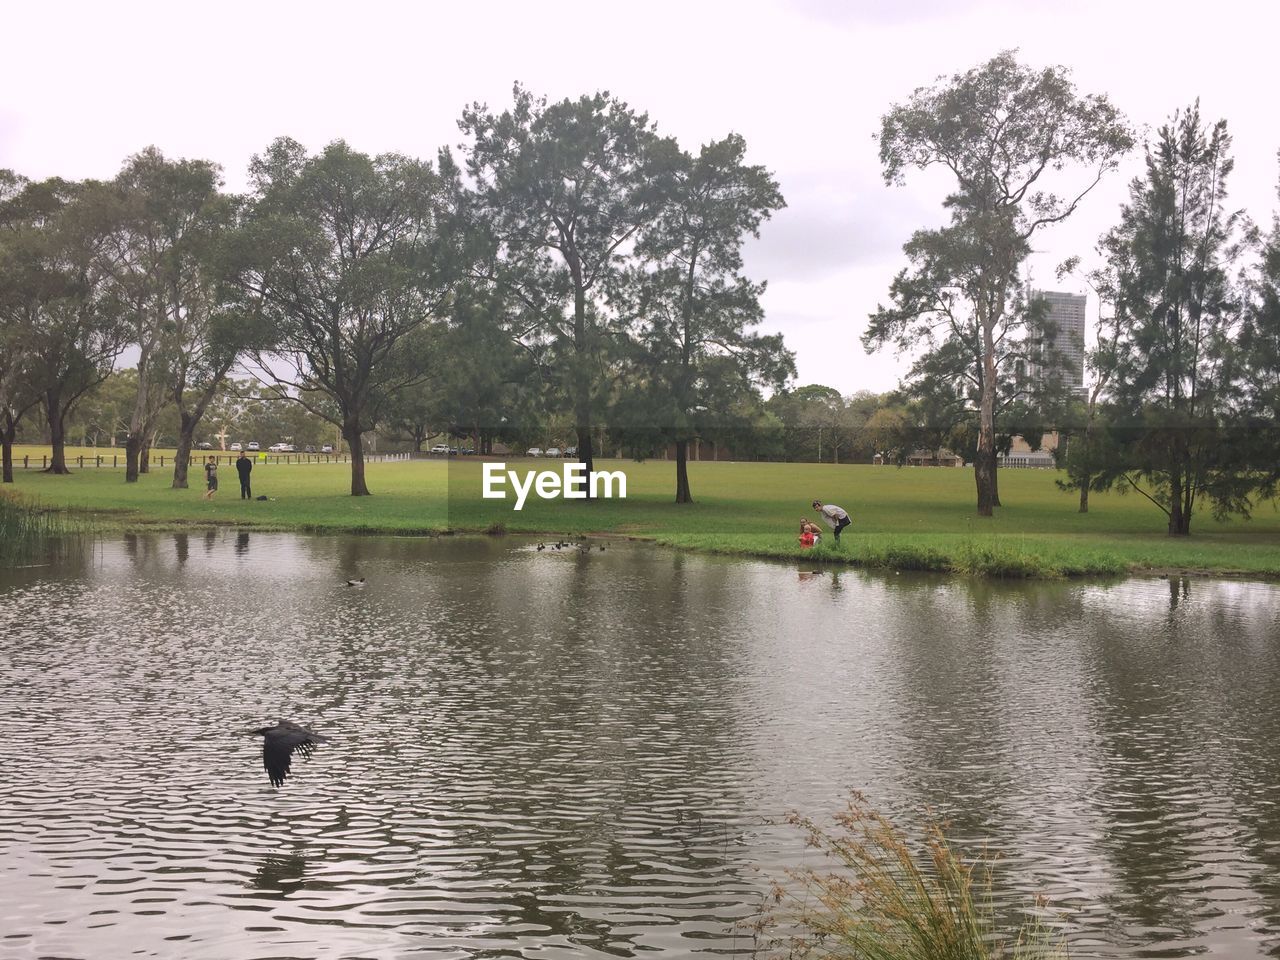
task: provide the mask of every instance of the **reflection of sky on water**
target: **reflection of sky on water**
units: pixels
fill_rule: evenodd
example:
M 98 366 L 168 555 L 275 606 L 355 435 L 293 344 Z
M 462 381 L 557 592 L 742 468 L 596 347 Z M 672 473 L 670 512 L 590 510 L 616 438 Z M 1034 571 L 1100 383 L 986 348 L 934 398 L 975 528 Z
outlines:
M 551 958 L 662 949 L 673 955 L 745 947 L 728 931 L 756 905 L 766 878 L 808 856 L 791 830 L 768 823 L 793 808 L 823 817 L 854 787 L 909 823 L 928 805 L 949 818 L 960 841 L 1001 853 L 1002 896 L 1019 905 L 1040 890 L 1074 913 L 1075 956 L 1199 951 L 1250 957 L 1280 946 L 1280 825 L 1276 813 L 1280 592 L 1266 584 L 1151 579 L 1109 585 L 996 583 L 809 569 L 673 553 L 641 545 L 539 552 L 511 538 L 310 538 L 229 530 L 104 542 L 68 568 L 0 573 L 0 629 L 8 659 L 0 673 L 0 877 L 0 925 L 47 953 L 181 942 L 183 956 L 409 954 L 418 949 L 471 957 L 506 948 Z M 305 721 L 333 737 L 280 792 L 267 786 L 255 743 L 235 732 L 279 715 Z

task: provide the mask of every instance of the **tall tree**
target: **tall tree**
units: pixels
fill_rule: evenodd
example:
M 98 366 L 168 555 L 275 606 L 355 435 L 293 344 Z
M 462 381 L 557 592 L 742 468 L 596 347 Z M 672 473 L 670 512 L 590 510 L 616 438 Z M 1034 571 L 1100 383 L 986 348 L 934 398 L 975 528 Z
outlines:
M 1280 483 L 1280 213 L 1278 211 L 1264 240 L 1258 272 L 1253 281 L 1248 309 L 1239 339 L 1240 368 L 1242 373 L 1241 404 L 1246 413 L 1245 436 L 1239 438 L 1248 452 L 1249 467 L 1259 479 L 1258 497 L 1273 498 Z
M 978 67 L 928 88 L 917 89 L 905 104 L 896 105 L 884 116 L 878 139 L 886 183 L 902 183 L 906 168 L 946 167 L 955 185 L 944 201 L 951 222 L 941 229 L 916 232 L 906 249 L 914 267 L 899 274 L 891 294 L 895 306 L 876 313 L 863 343 L 869 351 L 900 340 L 906 330 L 937 324 L 939 313 L 964 310 L 963 330 L 973 330 L 965 349 L 974 357 L 973 379 L 978 387 L 978 441 L 974 464 L 978 515 L 991 516 L 998 501 L 996 482 L 996 416 L 1001 330 L 1007 328 L 1021 265 L 1030 252 L 1030 238 L 1043 227 L 1066 219 L 1133 143 L 1129 128 L 1105 96 L 1079 96 L 1063 66 L 1036 71 L 1020 65 L 1010 50 Z M 1052 186 L 1066 167 L 1087 166 L 1090 172 L 1071 187 Z
M 103 264 L 112 279 L 117 299 L 126 307 L 132 341 L 137 350 L 137 392 L 126 438 L 126 482 L 135 482 L 146 467 L 145 456 L 162 407 L 184 395 L 188 375 L 201 366 L 211 317 L 217 312 L 208 269 L 208 251 L 229 222 L 230 199 L 220 194 L 220 169 L 205 160 L 167 160 L 159 150 L 151 146 L 129 159 L 111 185 L 108 208 L 104 212 L 109 242 Z M 174 487 L 185 487 L 191 432 L 184 430 L 175 464 Z
M 228 252 L 227 246 L 235 242 L 236 201 L 217 193 L 208 197 L 201 213 L 201 221 L 176 253 L 172 269 L 173 287 L 172 321 L 165 343 L 165 387 L 178 415 L 179 425 L 172 488 L 187 488 L 190 456 L 198 426 L 231 371 L 245 353 L 269 347 L 271 333 L 264 322 L 260 301 L 237 288 L 229 279 L 229 269 L 237 254 Z
M 439 321 L 460 272 L 456 212 L 459 173 L 443 152 L 438 172 L 430 163 L 391 153 L 371 158 L 338 140 L 313 157 L 297 142 L 281 137 L 251 163 L 252 207 L 234 249 L 241 251 L 229 267 L 244 295 L 261 307 L 274 348 L 256 353 L 258 373 L 288 391 L 287 396 L 338 426 L 351 454 L 351 495 L 367 495 L 362 437 L 380 421 L 384 406 L 396 391 L 427 376 L 420 362 L 402 349 L 406 340 L 425 325 Z M 308 398 L 319 394 L 331 402 L 319 404 Z
M 726 429 L 725 416 L 761 382 L 779 388 L 795 372 L 793 355 L 784 349 L 780 334 L 767 336 L 750 331 L 764 316 L 758 300 L 765 287 L 742 276 L 741 246 L 748 236 L 757 236 L 761 223 L 785 204 L 773 176 L 763 167 L 744 164 L 746 142 L 738 134 L 704 145 L 696 157 L 667 144 L 659 177 L 665 196 L 651 224 L 642 229 L 637 247 L 638 263 L 623 288 L 637 319 L 637 360 L 643 372 L 641 380 L 658 433 L 676 446 L 676 503 L 692 502 L 687 466 L 689 441 Z
M 1085 351 L 1086 380 L 1083 395 L 1066 405 L 1057 419 L 1059 440 L 1054 452 L 1055 463 L 1066 477 L 1054 479 L 1058 489 L 1079 491 L 1078 513 L 1089 513 L 1089 496 L 1091 492 L 1109 489 L 1114 484 L 1115 472 L 1107 465 L 1114 463 L 1116 451 L 1109 429 L 1110 408 L 1106 402 L 1106 394 L 1117 373 L 1117 347 L 1120 331 L 1114 306 L 1117 293 L 1117 278 L 1105 267 L 1088 272 L 1086 280 L 1100 305 L 1094 346 Z M 1073 257 L 1060 266 L 1058 273 L 1060 279 L 1078 269 L 1079 258 Z
M 536 356 L 549 341 L 564 376 L 576 426 L 578 458 L 593 469 L 593 419 L 609 385 L 600 361 L 611 339 L 622 336 L 614 314 L 601 308 L 601 292 L 619 276 L 626 250 L 652 218 L 662 198 L 649 177 L 649 159 L 657 138 L 648 119 L 606 92 L 550 104 L 516 85 L 513 107 L 497 115 L 479 103 L 464 111 L 459 127 L 473 139 L 466 149 L 466 167 L 476 184 L 476 215 L 488 236 L 490 255 L 484 274 L 520 306 L 512 335 Z
M 23 326 L 24 304 L 27 292 L 13 282 L 19 276 L 17 259 L 8 259 L 15 253 L 6 254 L 5 243 L 21 239 L 20 229 L 25 221 L 17 201 L 27 184 L 26 180 L 9 170 L 0 169 L 0 476 L 3 483 L 13 483 L 13 447 L 20 421 L 40 402 L 39 385 L 32 381 L 31 332 Z
M 40 402 L 40 391 L 32 379 L 31 360 L 28 353 L 28 344 L 23 342 L 23 330 L 7 326 L 0 319 L 0 482 L 13 484 L 13 446 L 16 440 L 19 424 Z M 3 269 L 3 254 L 0 254 L 0 269 Z
M 1242 213 L 1226 210 L 1226 184 L 1233 165 L 1226 122 L 1202 123 L 1198 103 L 1163 124 L 1147 151 L 1145 176 L 1134 180 L 1119 224 L 1101 242 L 1116 282 L 1115 308 L 1120 332 L 1115 355 L 1114 418 L 1124 449 L 1122 466 L 1112 468 L 1112 476 L 1150 501 L 1166 514 L 1170 536 L 1189 535 L 1193 512 L 1201 497 L 1209 497 L 1217 513 L 1248 512 L 1248 489 L 1256 480 L 1249 471 L 1232 465 L 1233 451 L 1221 441 L 1236 412 L 1232 342 L 1243 308 L 1241 293 L 1231 276 L 1232 265 L 1241 252 L 1246 224 Z
M 904 248 L 913 263 L 913 270 L 900 273 L 891 286 L 892 305 L 879 307 L 862 339 L 868 350 L 890 341 L 898 351 L 918 353 L 899 388 L 916 413 L 928 418 L 917 426 L 933 434 L 973 438 L 956 448 L 974 463 L 980 494 L 985 491 L 994 507 L 1000 505 L 995 468 L 987 475 L 976 469 L 981 457 L 981 425 L 987 415 L 994 453 L 1007 452 L 1018 423 L 1029 423 L 1029 413 L 1060 407 L 1068 388 L 1062 378 L 1032 374 L 1033 367 L 1052 370 L 1058 357 L 1052 345 L 1054 332 L 1044 300 L 1027 299 L 1015 273 L 1006 279 L 1007 289 L 999 320 L 985 331 L 973 305 L 971 291 L 984 282 L 968 237 L 962 228 L 950 227 L 937 231 L 919 231 Z
M 81 396 L 108 376 L 123 345 L 118 306 L 103 271 L 106 243 L 99 214 L 101 185 L 89 182 L 79 184 L 54 179 L 25 184 L 4 205 L 5 230 L 0 245 L 0 324 L 23 344 L 25 379 L 38 391 L 49 430 L 52 452 L 49 473 L 69 474 L 65 459 L 65 434 L 67 417 Z
M 544 368 L 511 340 L 506 329 L 507 305 L 495 289 L 469 285 L 455 301 L 441 345 L 441 353 L 450 358 L 434 385 L 437 391 L 437 410 L 444 428 L 474 437 L 478 452 L 489 452 L 496 435 L 534 423 L 546 428 L 548 395 L 539 378 Z

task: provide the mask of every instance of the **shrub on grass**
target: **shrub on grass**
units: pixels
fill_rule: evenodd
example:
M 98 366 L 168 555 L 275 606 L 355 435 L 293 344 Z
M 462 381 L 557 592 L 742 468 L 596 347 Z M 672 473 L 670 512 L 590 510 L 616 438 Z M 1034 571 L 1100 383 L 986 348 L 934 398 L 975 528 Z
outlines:
M 950 844 L 936 821 L 926 827 L 922 841 L 913 845 L 905 834 L 872 809 L 862 795 L 856 792 L 831 829 L 796 814 L 788 819 L 806 832 L 808 844 L 824 853 L 829 865 L 823 869 L 809 867 L 788 871 L 787 878 L 775 884 L 772 901 L 758 917 L 756 932 L 763 956 L 773 958 L 841 960 L 1058 960 L 1066 957 L 1065 945 L 1038 919 L 1043 900 L 1020 926 L 1004 932 L 994 909 L 992 893 L 993 861 L 985 856 L 970 864 Z

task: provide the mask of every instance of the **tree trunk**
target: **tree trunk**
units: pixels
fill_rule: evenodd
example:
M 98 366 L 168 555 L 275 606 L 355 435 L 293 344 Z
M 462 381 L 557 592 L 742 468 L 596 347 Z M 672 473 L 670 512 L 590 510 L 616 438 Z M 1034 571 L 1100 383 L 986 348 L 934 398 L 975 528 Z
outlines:
M 150 451 L 155 439 L 153 432 L 144 436 L 141 448 L 139 454 L 139 474 L 145 474 L 149 473 Z
M 65 475 L 70 473 L 65 461 L 65 427 L 64 423 L 65 411 L 62 405 L 59 388 L 53 388 L 46 391 L 46 415 L 49 429 L 52 452 L 50 464 L 45 472 L 57 475 Z
M 991 458 L 991 463 L 990 472 L 991 480 L 992 502 L 993 506 L 997 507 L 1002 506 L 999 495 L 999 477 L 998 468 L 999 460 L 993 447 Z
M 983 327 L 983 374 L 981 388 L 979 433 L 975 464 L 975 480 L 977 488 L 977 512 L 980 517 L 991 517 L 997 499 L 995 481 L 994 415 L 996 376 L 992 330 L 984 322 Z
M 1080 486 L 1079 513 L 1088 513 L 1089 487 L 1091 480 L 1090 475 L 1086 474 L 1080 480 Z
M 584 464 L 588 477 L 593 470 L 593 444 L 591 428 L 590 383 L 588 370 L 589 348 L 586 321 L 586 288 L 581 263 L 575 248 L 571 247 L 564 253 L 574 286 L 574 338 L 573 399 L 576 431 L 578 444 L 578 459 Z M 591 486 L 586 484 L 587 499 L 591 499 Z
M 1186 528 L 1187 524 L 1183 517 L 1182 494 L 1182 474 L 1180 468 L 1176 468 L 1170 472 L 1170 499 L 1168 523 L 1168 535 L 1173 536 L 1184 535 L 1188 532 Z
M 16 423 L 7 423 L 0 433 L 0 459 L 2 474 L 0 482 L 14 484 L 13 465 L 13 445 L 16 438 Z
M 688 440 L 681 439 L 676 441 L 676 504 L 692 503 L 687 467 L 687 458 Z
M 174 472 L 171 489 L 186 489 L 188 485 L 188 474 L 190 462 L 190 453 L 194 443 L 194 433 L 202 419 L 220 384 L 230 368 L 229 364 L 220 369 L 217 374 L 209 379 L 190 411 L 184 410 L 185 380 L 176 386 L 172 398 L 180 416 L 180 428 L 177 451 L 174 463 Z M 224 424 L 219 435 L 221 448 L 225 449 L 226 430 Z
M 343 437 L 347 444 L 350 455 L 351 469 L 351 496 L 370 496 L 365 480 L 365 467 L 362 437 L 358 422 L 348 420 L 343 427 Z
M 126 470 L 125 479 L 126 483 L 138 482 L 140 470 L 140 457 L 142 448 L 144 444 L 144 439 L 140 431 L 136 432 L 131 430 L 126 436 L 125 446 L 126 452 Z
M 180 428 L 174 464 L 174 470 L 171 489 L 187 489 L 190 454 L 193 444 L 193 438 L 197 420 L 185 411 L 180 411 Z
M 585 419 L 579 419 L 576 431 L 578 447 L 578 460 L 584 463 L 587 475 L 593 471 L 593 443 L 592 434 L 589 422 L 589 414 L 582 414 Z M 590 499 L 591 493 L 590 484 L 586 484 L 587 499 Z

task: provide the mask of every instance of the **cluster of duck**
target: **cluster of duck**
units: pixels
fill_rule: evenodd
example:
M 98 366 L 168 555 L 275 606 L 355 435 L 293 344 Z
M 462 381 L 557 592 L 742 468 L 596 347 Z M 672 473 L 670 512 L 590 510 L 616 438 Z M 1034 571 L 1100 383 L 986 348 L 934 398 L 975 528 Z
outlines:
M 576 546 L 581 552 L 591 552 L 592 546 L 588 541 L 584 540 L 580 543 L 576 544 L 566 541 L 558 541 L 551 544 L 542 543 L 538 543 L 536 549 L 540 552 L 549 549 L 560 551 L 571 548 Z M 603 552 L 606 548 L 604 544 L 601 544 L 598 549 Z

